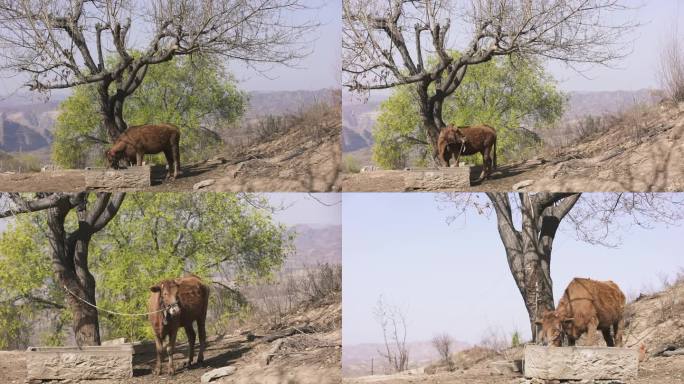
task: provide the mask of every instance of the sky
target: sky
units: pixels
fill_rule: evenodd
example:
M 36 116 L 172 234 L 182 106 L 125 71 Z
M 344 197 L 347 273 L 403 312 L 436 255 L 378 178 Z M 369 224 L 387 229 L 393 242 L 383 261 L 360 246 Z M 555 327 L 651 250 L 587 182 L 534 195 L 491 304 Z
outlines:
M 531 338 L 525 307 L 509 270 L 504 250 L 497 231 L 495 219 L 469 212 L 464 219 L 448 225 L 445 219 L 454 213 L 435 200 L 435 195 L 427 193 L 379 194 L 359 194 L 345 193 L 343 197 L 343 345 L 382 342 L 382 333 L 372 314 L 379 297 L 403 310 L 408 318 L 408 341 L 428 341 L 437 333 L 448 332 L 457 340 L 476 344 L 488 330 L 510 335 L 514 331 L 520 331 L 526 340 Z M 651 231 L 634 228 L 620 234 L 622 242 L 618 248 L 593 246 L 577 241 L 564 221 L 554 242 L 551 271 L 556 302 L 573 276 L 615 281 L 628 296 L 660 287 L 660 275 L 684 272 L 684 259 L 681 255 L 681 240 L 684 228 L 657 225 Z
M 301 224 L 316 225 L 341 225 L 341 205 L 342 195 L 338 193 L 267 193 L 266 196 L 274 207 L 284 207 L 285 209 L 277 211 L 273 215 L 274 220 L 289 226 Z
M 591 91 L 634 90 L 659 87 L 658 79 L 656 75 L 660 53 L 665 43 L 674 33 L 681 38 L 684 37 L 684 29 L 677 30 L 676 26 L 684 23 L 684 3 L 680 0 L 630 0 L 623 3 L 631 5 L 642 5 L 634 10 L 623 13 L 624 20 L 632 20 L 642 25 L 634 33 L 625 36 L 625 41 L 631 41 L 631 53 L 624 59 L 615 63 L 613 69 L 599 66 L 581 74 L 557 62 L 550 62 L 547 66 L 548 71 L 559 83 L 559 87 L 565 91 Z
M 327 225 L 340 225 L 341 215 L 341 194 L 335 193 L 267 193 L 263 195 L 268 199 L 272 206 L 282 208 L 273 213 L 273 220 L 288 226 L 293 226 L 301 224 L 314 225 L 320 226 Z M 11 219 L 0 219 L 0 233 L 4 232 Z M 5 207 L 5 201 L 0 201 L 0 209 Z
M 272 66 L 260 66 L 261 70 L 266 69 L 265 74 L 237 61 L 227 62 L 227 69 L 233 74 L 243 90 L 250 91 L 314 90 L 339 86 L 340 77 L 341 37 L 341 0 L 308 0 L 304 2 L 312 8 L 288 13 L 285 17 L 288 21 L 294 20 L 299 21 L 316 20 L 321 25 L 305 39 L 311 42 L 312 54 L 291 66 L 276 65 Z M 25 80 L 26 76 L 15 76 L 7 77 L 8 73 L 0 78 L 0 95 L 6 95 L 15 92 Z M 146 46 L 145 40 L 140 36 L 133 35 L 132 40 Z M 138 33 L 136 29 L 131 34 Z

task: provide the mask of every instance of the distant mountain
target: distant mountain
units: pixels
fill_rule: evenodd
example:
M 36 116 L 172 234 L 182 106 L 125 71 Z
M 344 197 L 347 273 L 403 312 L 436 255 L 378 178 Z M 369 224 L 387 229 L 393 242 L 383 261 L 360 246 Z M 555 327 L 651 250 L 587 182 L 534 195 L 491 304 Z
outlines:
M 362 344 L 350 345 L 345 344 L 343 348 L 342 357 L 342 372 L 344 377 L 351 377 L 371 375 L 371 359 L 372 361 L 374 374 L 382 374 L 387 373 L 388 365 L 379 352 L 385 348 L 384 344 L 378 343 L 366 343 Z M 419 342 L 411 342 L 406 344 L 409 352 L 409 369 L 425 366 L 441 358 L 430 341 L 421 341 Z M 452 347 L 454 352 L 460 351 L 468 347 L 467 343 L 456 341 Z
M 286 91 L 271 91 L 267 92 L 261 91 L 249 92 L 249 108 L 247 109 L 246 118 L 254 118 L 262 116 L 274 115 L 275 116 L 296 113 L 309 106 L 319 102 L 324 102 L 328 103 L 332 102 L 334 98 L 332 89 L 322 89 L 310 91 L 308 90 Z
M 659 102 L 662 98 L 657 90 L 647 89 L 633 91 L 610 91 L 588 92 L 571 92 L 568 94 L 569 100 L 566 112 L 563 117 L 564 120 L 573 119 L 589 115 L 597 116 L 616 113 L 638 104 L 642 104 L 651 105 Z
M 297 253 L 286 260 L 285 269 L 295 270 L 310 266 L 314 266 L 325 263 L 332 264 L 341 264 L 341 243 L 342 239 L 341 234 L 341 226 L 337 225 L 297 225 L 289 230 L 296 232 L 294 244 Z
M 34 114 L 29 112 L 25 114 L 14 113 L 8 116 L 6 113 L 0 113 L 0 150 L 8 152 L 25 152 L 39 149 L 49 145 L 51 138 L 49 132 L 42 134 L 36 129 L 29 126 L 30 122 L 25 119 L 32 119 L 39 125 Z M 26 121 L 25 125 L 16 121 Z

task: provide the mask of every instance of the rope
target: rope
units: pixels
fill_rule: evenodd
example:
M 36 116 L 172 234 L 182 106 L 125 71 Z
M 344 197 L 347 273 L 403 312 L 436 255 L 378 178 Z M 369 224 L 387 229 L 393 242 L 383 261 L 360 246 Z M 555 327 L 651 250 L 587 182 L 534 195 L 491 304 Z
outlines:
M 65 286 L 62 287 L 74 297 L 79 300 L 88 305 L 99 310 L 113 315 L 128 316 L 146 316 L 150 314 L 153 314 L 165 311 L 168 308 L 163 308 L 159 310 L 151 312 L 141 313 L 125 313 L 108 310 L 100 307 L 91 303 L 80 297 L 70 290 Z

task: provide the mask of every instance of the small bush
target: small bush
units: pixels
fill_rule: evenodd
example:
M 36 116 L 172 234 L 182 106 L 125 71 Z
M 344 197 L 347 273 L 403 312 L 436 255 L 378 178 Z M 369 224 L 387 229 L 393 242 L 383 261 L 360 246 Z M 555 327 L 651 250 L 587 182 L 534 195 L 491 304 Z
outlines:
M 684 49 L 679 41 L 678 36 L 673 35 L 662 50 L 660 58 L 660 64 L 658 70 L 658 76 L 667 97 L 673 101 L 678 102 L 684 101 Z
M 343 159 L 343 172 L 350 173 L 359 173 L 361 169 L 358 159 L 350 155 L 345 155 Z

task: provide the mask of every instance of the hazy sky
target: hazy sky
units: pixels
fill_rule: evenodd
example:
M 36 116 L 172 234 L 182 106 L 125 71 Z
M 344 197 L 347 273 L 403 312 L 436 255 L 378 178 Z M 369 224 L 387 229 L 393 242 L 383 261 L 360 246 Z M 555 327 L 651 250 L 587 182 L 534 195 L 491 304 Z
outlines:
M 626 12 L 623 16 L 625 20 L 633 20 L 642 25 L 631 35 L 625 36 L 625 41 L 633 40 L 632 47 L 632 53 L 622 61 L 615 63 L 614 68 L 597 67 L 581 75 L 557 62 L 549 62 L 548 68 L 551 74 L 559 81 L 559 85 L 562 90 L 569 91 L 633 90 L 659 87 L 656 71 L 659 60 L 659 56 L 665 41 L 672 37 L 673 33 L 680 37 L 684 37 L 684 29 L 676 30 L 677 25 L 684 24 L 684 3 L 680 0 L 629 0 L 625 4 L 643 5 L 633 11 Z
M 338 193 L 269 193 L 264 195 L 266 195 L 272 205 L 285 207 L 285 209 L 274 213 L 274 219 L 277 221 L 287 225 L 307 224 L 316 225 L 341 225 L 341 203 L 342 195 Z
M 488 328 L 509 333 L 519 329 L 527 340 L 530 334 L 525 307 L 507 265 L 505 253 L 497 231 L 495 217 L 487 218 L 470 212 L 465 220 L 448 226 L 445 219 L 454 212 L 440 209 L 434 195 L 426 193 L 380 194 L 357 194 L 345 193 L 343 197 L 343 344 L 352 344 L 381 341 L 382 334 L 372 315 L 373 309 L 380 295 L 405 310 L 408 318 L 408 340 L 414 341 L 430 340 L 435 333 L 448 332 L 458 340 L 477 343 Z M 635 228 L 621 234 L 623 241 L 618 249 L 589 245 L 577 241 L 565 221 L 555 241 L 551 269 L 556 302 L 571 279 L 576 276 L 615 281 L 628 296 L 660 286 L 659 273 L 672 274 L 684 267 L 681 251 L 683 228 L 658 225 L 652 231 Z
M 311 90 L 339 86 L 340 73 L 341 39 L 341 0 L 307 0 L 306 2 L 312 9 L 287 13 L 287 19 L 299 21 L 316 20 L 322 24 L 305 39 L 312 41 L 313 53 L 292 67 L 277 65 L 270 67 L 260 67 L 269 70 L 262 74 L 239 62 L 231 62 L 227 63 L 228 70 L 235 75 L 242 89 L 249 91 L 293 90 Z M 26 76 L 14 76 L 9 78 L 0 77 L 0 95 L 5 95 L 14 91 L 25 81 Z M 146 45 L 142 37 L 136 35 L 137 29 L 133 34 L 132 41 L 138 39 L 140 44 Z

